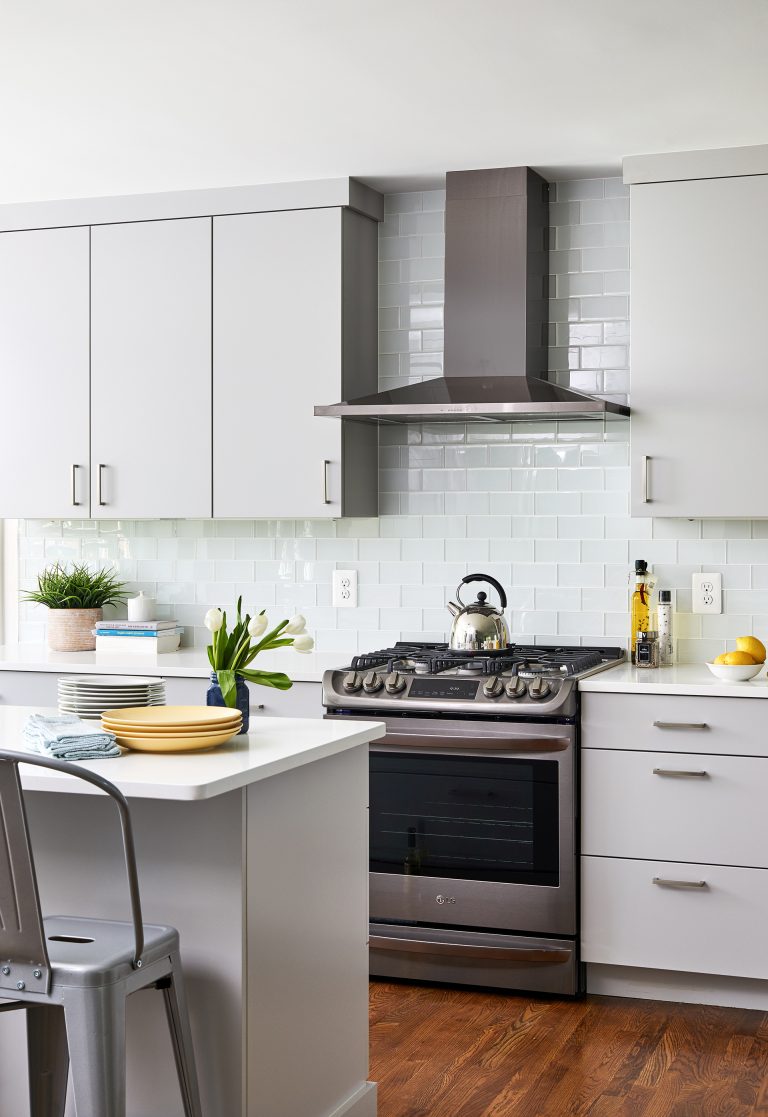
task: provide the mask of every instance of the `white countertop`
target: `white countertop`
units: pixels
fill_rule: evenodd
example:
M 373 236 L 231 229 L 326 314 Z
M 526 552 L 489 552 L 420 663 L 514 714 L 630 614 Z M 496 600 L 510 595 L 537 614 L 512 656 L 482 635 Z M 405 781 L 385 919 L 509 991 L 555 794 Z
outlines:
M 19 645 L 0 646 L 0 670 L 86 674 L 110 674 L 173 677 L 207 678 L 211 670 L 204 650 L 190 648 L 155 656 L 139 655 L 98 655 L 94 652 L 59 653 L 50 651 L 43 645 Z M 260 654 L 252 665 L 261 670 L 285 672 L 294 682 L 320 682 L 325 670 L 338 668 L 349 662 L 353 653 L 299 653 L 289 647 Z
M 657 669 L 637 668 L 625 663 L 580 680 L 578 689 L 582 692 L 611 692 L 728 697 L 768 698 L 768 678 L 764 672 L 756 678 L 743 683 L 731 683 L 715 678 L 704 664 L 683 664 Z
M 196 800 L 207 799 L 339 753 L 383 736 L 385 731 L 383 723 L 333 719 L 259 718 L 248 734 L 235 737 L 230 742 L 209 751 L 169 754 L 156 754 L 126 751 L 118 758 L 77 762 L 82 766 L 103 775 L 116 785 L 126 797 L 174 800 Z M 104 794 L 91 785 L 61 772 L 29 766 L 21 768 L 23 787 L 28 790 L 96 794 Z M 57 714 L 56 709 L 0 705 L 0 749 L 27 752 L 22 743 L 21 731 L 26 718 L 33 713 Z

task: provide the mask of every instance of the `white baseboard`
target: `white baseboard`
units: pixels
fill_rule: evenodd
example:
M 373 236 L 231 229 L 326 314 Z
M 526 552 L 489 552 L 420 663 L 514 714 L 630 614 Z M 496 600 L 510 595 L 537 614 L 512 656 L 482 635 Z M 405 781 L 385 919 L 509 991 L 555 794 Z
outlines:
M 373 1082 L 367 1082 L 343 1103 L 328 1114 L 328 1117 L 376 1117 L 377 1109 L 377 1085 Z
M 768 1010 L 768 981 L 701 974 L 604 965 L 589 963 L 587 967 L 587 992 L 594 994 L 666 1001 Z

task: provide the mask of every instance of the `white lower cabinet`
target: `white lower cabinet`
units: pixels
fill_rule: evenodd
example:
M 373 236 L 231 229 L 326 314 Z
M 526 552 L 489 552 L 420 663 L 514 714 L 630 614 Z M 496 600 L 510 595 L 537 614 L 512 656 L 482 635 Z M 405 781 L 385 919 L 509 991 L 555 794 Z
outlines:
M 584 696 L 582 727 L 582 957 L 585 962 L 609 966 L 768 980 L 768 952 L 765 948 L 765 928 L 768 923 L 768 736 L 765 732 L 768 706 L 762 699 L 592 693 Z
M 665 859 L 688 862 L 713 862 L 738 866 L 768 868 L 768 817 L 764 808 L 768 783 L 768 759 L 681 753 L 626 752 L 585 749 L 582 754 L 582 778 L 591 802 L 601 804 L 584 815 L 582 826 L 582 853 L 592 856 Z
M 672 862 L 588 856 L 582 858 L 582 957 L 587 962 L 768 980 L 768 951 L 766 947 L 766 927 L 768 923 L 768 870 Z
M 249 685 L 251 717 L 282 717 L 299 718 L 324 716 L 320 682 L 297 682 L 287 691 L 253 685 Z M 58 678 L 67 676 L 68 672 L 24 671 L 0 671 L 0 704 L 7 705 L 55 707 L 58 701 Z M 169 675 L 165 677 L 167 703 L 173 705 L 200 705 L 204 703 L 209 679 L 201 677 L 182 677 Z M 126 671 L 123 663 L 123 674 L 143 675 L 141 664 L 136 664 L 135 671 Z

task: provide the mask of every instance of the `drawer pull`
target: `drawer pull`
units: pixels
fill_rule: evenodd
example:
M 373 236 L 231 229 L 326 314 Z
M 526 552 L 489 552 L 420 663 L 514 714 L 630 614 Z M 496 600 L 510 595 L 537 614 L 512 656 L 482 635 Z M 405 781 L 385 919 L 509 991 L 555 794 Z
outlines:
M 698 890 L 707 889 L 709 884 L 704 880 L 694 881 L 655 877 L 652 879 L 654 884 L 661 887 L 683 890 Z
M 653 774 L 666 777 L 679 778 L 707 778 L 709 774 L 706 770 L 682 770 L 659 768 L 652 769 Z
M 655 720 L 653 726 L 660 729 L 696 730 L 706 730 L 710 728 L 707 723 L 670 722 Z

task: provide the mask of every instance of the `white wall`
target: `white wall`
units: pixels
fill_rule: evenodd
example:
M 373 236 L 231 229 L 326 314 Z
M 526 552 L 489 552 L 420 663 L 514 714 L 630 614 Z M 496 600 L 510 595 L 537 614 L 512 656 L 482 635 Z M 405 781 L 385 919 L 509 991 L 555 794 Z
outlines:
M 121 4 L 99 0 L 38 0 L 3 4 L 0 43 L 0 103 L 3 107 L 1 202 L 89 196 L 354 175 L 389 181 L 399 176 L 442 175 L 446 169 L 530 165 L 562 179 L 565 167 L 619 168 L 622 157 L 637 153 L 765 143 L 768 68 L 765 64 L 766 13 L 764 0 L 742 0 L 729 11 L 721 0 L 654 0 L 620 4 L 607 0 L 389 0 L 385 5 L 357 0 L 136 0 Z

